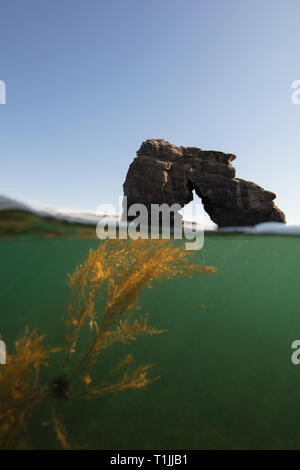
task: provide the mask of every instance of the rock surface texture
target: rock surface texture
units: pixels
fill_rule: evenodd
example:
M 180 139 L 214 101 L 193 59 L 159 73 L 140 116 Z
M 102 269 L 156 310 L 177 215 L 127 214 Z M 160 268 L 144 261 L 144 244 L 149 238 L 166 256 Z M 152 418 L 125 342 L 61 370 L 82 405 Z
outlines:
M 275 194 L 262 188 L 254 183 L 235 177 L 235 168 L 231 165 L 236 155 L 213 151 L 206 151 L 193 147 L 176 146 L 162 139 L 149 139 L 142 144 L 129 168 L 124 185 L 124 194 L 127 198 L 128 207 L 136 203 L 145 204 L 150 211 L 151 204 L 159 204 L 166 203 L 170 205 L 177 203 L 183 207 L 193 199 L 193 189 L 201 199 L 205 210 L 213 221 L 220 227 L 233 226 L 245 226 L 254 225 L 264 222 L 280 222 L 285 223 L 285 215 L 274 204 Z

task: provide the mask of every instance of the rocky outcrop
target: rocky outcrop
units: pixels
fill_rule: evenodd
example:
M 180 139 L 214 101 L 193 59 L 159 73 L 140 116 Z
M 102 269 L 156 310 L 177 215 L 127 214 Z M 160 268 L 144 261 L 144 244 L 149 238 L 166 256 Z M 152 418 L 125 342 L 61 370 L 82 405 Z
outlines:
M 242 226 L 255 225 L 262 222 L 272 221 L 285 223 L 285 215 L 272 203 L 276 196 L 273 192 L 267 191 L 254 183 L 235 177 L 235 168 L 231 165 L 236 155 L 213 151 L 206 151 L 193 147 L 176 146 L 162 139 L 149 139 L 142 144 L 129 168 L 124 185 L 124 194 L 127 198 L 128 207 L 135 203 L 144 203 L 149 210 L 152 204 L 159 204 L 166 203 L 170 205 L 177 203 L 182 207 L 193 199 L 193 189 L 201 199 L 205 210 L 209 215 L 212 221 L 221 227 L 230 226 Z

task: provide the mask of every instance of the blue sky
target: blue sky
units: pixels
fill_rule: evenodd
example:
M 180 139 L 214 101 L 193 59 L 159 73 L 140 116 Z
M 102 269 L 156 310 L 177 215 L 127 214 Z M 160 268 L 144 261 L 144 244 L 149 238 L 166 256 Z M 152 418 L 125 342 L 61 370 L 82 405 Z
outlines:
M 286 214 L 289 223 L 300 223 L 298 204 L 300 197 L 300 105 L 291 104 L 291 83 L 300 78 L 300 0 L 98 0 L 1 0 L 0 52 L 0 79 L 7 83 L 7 105 L 0 105 L 0 151 L 1 159 L 0 192 L 18 198 L 38 201 L 51 205 L 95 210 L 100 203 L 116 202 L 121 193 L 127 169 L 142 141 L 148 138 L 163 138 L 178 145 L 197 146 L 236 154 L 237 176 L 253 181 L 277 194 L 276 202 Z

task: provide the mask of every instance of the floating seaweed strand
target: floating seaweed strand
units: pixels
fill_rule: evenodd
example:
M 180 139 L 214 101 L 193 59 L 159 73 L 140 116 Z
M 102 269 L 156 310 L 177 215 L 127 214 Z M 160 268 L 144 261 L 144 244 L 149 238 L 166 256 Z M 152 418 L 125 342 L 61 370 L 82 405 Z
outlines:
M 188 276 L 215 272 L 215 268 L 208 266 L 204 267 L 190 262 L 190 253 L 182 248 L 174 248 L 171 243 L 164 240 L 147 240 L 139 239 L 134 241 L 122 240 L 109 240 L 102 242 L 96 250 L 91 249 L 85 262 L 77 266 L 73 274 L 69 276 L 68 283 L 71 290 L 71 299 L 64 322 L 66 327 L 63 346 L 59 348 L 47 348 L 43 345 L 44 335 L 38 335 L 37 330 L 30 331 L 26 328 L 25 333 L 15 341 L 15 353 L 7 356 L 7 364 L 0 368 L 0 447 L 5 448 L 24 448 L 23 440 L 16 440 L 26 431 L 33 410 L 42 402 L 50 398 L 55 401 L 50 421 L 42 424 L 51 424 L 61 446 L 65 449 L 71 448 L 66 436 L 66 431 L 62 417 L 64 403 L 75 398 L 93 399 L 108 394 L 116 394 L 127 389 L 137 389 L 145 387 L 160 378 L 150 376 L 149 372 L 153 364 L 142 365 L 136 368 L 132 367 L 133 357 L 130 353 L 97 382 L 92 376 L 92 368 L 96 365 L 98 356 L 116 343 L 128 344 L 140 336 L 159 334 L 165 332 L 148 325 L 149 313 L 139 314 L 139 297 L 142 290 L 153 286 L 153 282 L 160 279 L 170 279 L 180 276 Z M 47 384 L 40 383 L 40 368 L 45 367 L 56 370 L 51 361 L 53 353 L 62 354 L 62 365 L 59 373 Z M 104 304 L 99 314 L 96 304 L 100 298 Z

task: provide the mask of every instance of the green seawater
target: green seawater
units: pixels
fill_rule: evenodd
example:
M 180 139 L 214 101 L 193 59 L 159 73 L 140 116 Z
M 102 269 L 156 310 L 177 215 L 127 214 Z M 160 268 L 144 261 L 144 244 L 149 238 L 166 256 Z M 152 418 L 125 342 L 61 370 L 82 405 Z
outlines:
M 203 249 L 195 253 L 195 260 L 200 264 L 215 265 L 218 269 L 218 274 L 156 283 L 154 288 L 143 293 L 141 303 L 143 311 L 151 310 L 150 323 L 158 328 L 165 328 L 169 331 L 161 335 L 140 338 L 136 343 L 111 350 L 103 359 L 114 364 L 127 353 L 133 353 L 137 364 L 156 363 L 153 375 L 160 375 L 161 379 L 144 389 L 125 392 L 91 401 L 81 400 L 67 404 L 64 415 L 69 439 L 75 448 L 116 449 L 300 449 L 300 367 L 291 363 L 291 343 L 300 337 L 300 237 L 208 234 Z M 63 238 L 35 240 L 29 238 L 22 241 L 2 240 L 0 244 L 0 330 L 9 350 L 13 348 L 14 341 L 27 325 L 47 334 L 46 343 L 54 346 L 62 344 L 64 328 L 61 320 L 71 296 L 65 279 L 78 263 L 84 261 L 90 248 L 98 247 L 99 240 L 67 240 Z M 43 405 L 34 417 L 27 431 L 29 447 L 34 449 L 57 448 L 57 442 L 50 428 L 41 426 L 41 422 L 47 420 L 48 407 Z

